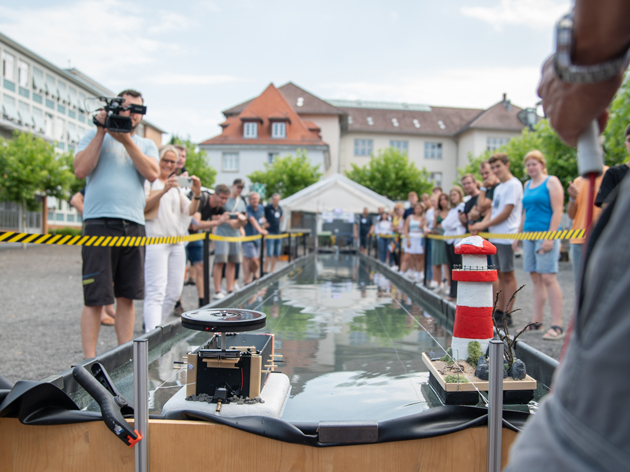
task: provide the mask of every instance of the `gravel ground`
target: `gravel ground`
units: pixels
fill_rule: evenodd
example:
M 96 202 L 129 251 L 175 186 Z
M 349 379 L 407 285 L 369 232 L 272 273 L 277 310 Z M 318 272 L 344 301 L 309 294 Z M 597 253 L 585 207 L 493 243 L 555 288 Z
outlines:
M 63 372 L 83 358 L 79 324 L 83 303 L 81 280 L 81 250 L 78 246 L 29 246 L 25 251 L 20 247 L 0 248 L 0 271 L 3 275 L 0 292 L 0 374 L 13 382 L 20 380 L 42 380 L 51 375 Z M 101 326 L 97 350 L 97 355 L 116 347 L 117 341 L 113 326 Z M 182 303 L 185 309 L 195 309 L 198 305 L 196 286 L 185 286 L 182 297 Z M 142 301 L 135 301 L 136 314 L 134 336 L 142 335 Z M 276 268 L 283 267 L 281 261 Z

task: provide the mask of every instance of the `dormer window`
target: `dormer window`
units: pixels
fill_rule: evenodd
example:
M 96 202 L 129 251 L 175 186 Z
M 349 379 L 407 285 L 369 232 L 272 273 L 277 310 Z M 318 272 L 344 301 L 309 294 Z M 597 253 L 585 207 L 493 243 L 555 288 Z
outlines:
M 258 123 L 256 122 L 245 122 L 244 125 L 244 132 L 243 137 L 246 138 L 257 138 L 257 129 Z
M 282 121 L 283 122 L 273 122 L 272 125 L 272 138 L 285 138 L 286 136 L 286 122 Z

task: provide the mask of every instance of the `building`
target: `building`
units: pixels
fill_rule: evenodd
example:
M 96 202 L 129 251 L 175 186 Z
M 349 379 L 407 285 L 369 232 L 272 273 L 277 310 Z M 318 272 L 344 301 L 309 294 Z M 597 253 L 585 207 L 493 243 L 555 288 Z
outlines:
M 440 107 L 417 104 L 372 101 L 324 100 L 290 82 L 277 89 L 300 118 L 314 124 L 319 130 L 322 140 L 329 148 L 330 166 L 324 168 L 325 176 L 350 170 L 352 165 L 365 166 L 371 155 L 389 147 L 394 147 L 407 154 L 416 165 L 429 171 L 435 184 L 448 186 L 457 179 L 457 168 L 467 165 L 470 155 L 476 156 L 488 149 L 496 149 L 522 132 L 524 126 L 517 116 L 522 109 L 512 104 L 505 95 L 501 101 L 487 109 Z M 237 118 L 254 100 L 250 100 L 222 112 L 227 118 Z M 262 161 L 249 162 L 253 171 L 262 167 Z M 201 147 L 217 138 L 203 142 Z M 252 170 L 246 169 L 243 174 L 248 174 Z
M 247 180 L 247 175 L 257 170 L 264 170 L 264 163 L 271 163 L 276 156 L 288 154 L 295 155 L 300 148 L 306 151 L 312 164 L 319 165 L 322 171 L 331 167 L 330 147 L 322 138 L 321 127 L 312 121 L 303 119 L 290 104 L 286 97 L 271 83 L 261 95 L 250 101 L 239 106 L 237 111 L 226 111 L 226 121 L 221 124 L 222 134 L 200 143 L 199 147 L 207 152 L 209 162 L 217 171 L 216 182 L 229 184 L 236 178 Z
M 74 152 L 82 136 L 94 126 L 90 112 L 100 107 L 99 96 L 113 97 L 113 92 L 75 69 L 61 69 L 4 35 L 0 34 L 0 51 L 2 59 L 2 91 L 0 95 L 2 110 L 0 121 L 0 138 L 10 139 L 15 130 L 30 132 L 56 144 L 57 150 Z M 36 212 L 29 212 L 29 231 L 42 231 L 49 219 L 52 227 L 81 226 L 81 216 L 63 200 L 47 199 L 48 210 L 42 215 Z M 21 218 L 18 206 L 8 202 L 0 202 L 0 227 L 6 229 L 17 229 Z M 136 132 L 140 135 L 152 139 L 160 146 L 164 131 L 144 119 Z

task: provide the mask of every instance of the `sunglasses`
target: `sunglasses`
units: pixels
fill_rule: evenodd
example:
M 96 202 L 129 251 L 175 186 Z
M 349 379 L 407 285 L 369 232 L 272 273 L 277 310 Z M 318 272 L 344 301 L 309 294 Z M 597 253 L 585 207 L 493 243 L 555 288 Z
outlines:
M 177 162 L 176 160 L 164 159 L 162 159 L 162 161 L 168 164 L 176 164 Z

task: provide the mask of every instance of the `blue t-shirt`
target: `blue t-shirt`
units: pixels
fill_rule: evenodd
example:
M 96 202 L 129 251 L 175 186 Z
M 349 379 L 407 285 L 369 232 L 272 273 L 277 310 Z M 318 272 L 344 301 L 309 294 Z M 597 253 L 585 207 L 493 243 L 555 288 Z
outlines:
M 139 173 L 122 144 L 106 134 L 104 138 L 97 164 L 92 173 L 87 176 L 85 194 L 83 219 L 100 218 L 120 218 L 144 225 L 145 191 L 144 186 L 145 178 Z M 158 150 L 156 144 L 149 139 L 133 135 L 132 140 L 146 156 L 153 157 L 158 161 Z M 85 134 L 78 145 L 77 153 L 85 150 L 97 133 L 93 128 Z
M 263 206 L 259 204 L 256 211 L 254 211 L 251 205 L 247 205 L 246 210 L 247 208 L 247 214 L 248 222 L 245 227 L 245 232 L 246 236 L 252 236 L 260 234 L 255 228 L 248 219 L 253 216 L 258 222 L 262 229 L 263 227 L 263 221 L 265 210 Z
M 282 209 L 279 205 L 275 210 L 271 203 L 265 207 L 265 218 L 269 224 L 268 231 L 271 234 L 280 234 L 280 220 L 283 214 Z

